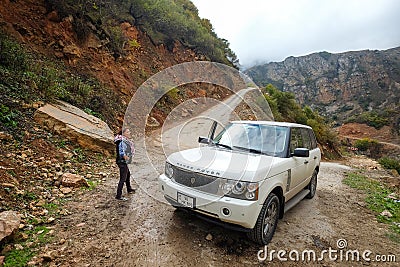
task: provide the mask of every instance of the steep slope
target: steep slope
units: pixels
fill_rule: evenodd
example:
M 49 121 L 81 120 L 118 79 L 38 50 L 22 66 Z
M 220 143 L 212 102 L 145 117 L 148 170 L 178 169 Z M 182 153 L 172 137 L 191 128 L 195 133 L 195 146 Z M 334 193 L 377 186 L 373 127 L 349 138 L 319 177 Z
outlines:
M 104 93 L 93 92 L 83 101 L 78 101 L 79 97 L 74 97 L 73 92 L 68 99 L 61 99 L 78 106 L 83 109 L 88 108 L 94 112 L 102 115 L 114 129 L 121 125 L 125 108 L 137 88 L 148 78 L 159 71 L 179 63 L 200 60 L 206 60 L 210 57 L 195 47 L 190 47 L 180 39 L 168 39 L 168 44 L 161 39 L 156 42 L 154 37 L 143 31 L 146 28 L 133 17 L 133 10 L 139 10 L 132 7 L 131 2 L 139 3 L 140 1 L 87 1 L 25 0 L 15 1 L 5 0 L 0 4 L 0 30 L 10 36 L 17 39 L 25 48 L 33 54 L 36 62 L 40 62 L 39 68 L 45 68 L 48 61 L 52 62 L 54 66 L 52 74 L 57 75 L 63 68 L 70 77 L 79 77 L 89 84 L 98 84 L 96 91 L 99 87 Z M 116 108 L 115 114 L 108 109 L 104 107 L 111 107 Z M 142 22 L 147 21 L 142 15 L 138 15 Z M 192 7 L 191 15 L 196 14 L 196 9 Z M 166 114 L 160 114 L 159 119 L 163 118 Z M 211 28 L 208 34 L 213 35 L 211 24 Z M 214 40 L 224 41 L 215 36 Z M 182 4 L 189 2 L 181 0 Z M 196 96 L 196 90 L 191 96 Z M 164 113 L 155 109 L 155 112 Z M 43 72 L 48 77 L 49 73 Z
M 392 117 L 395 111 L 399 111 L 400 93 L 400 47 L 382 51 L 362 51 L 333 54 L 326 52 L 322 52 L 300 57 L 290 57 L 281 62 L 274 62 L 250 68 L 245 72 L 259 85 L 264 86 L 270 83 L 286 92 L 292 92 L 301 104 L 306 104 L 318 109 L 321 114 L 328 116 L 341 122 L 353 115 L 357 115 L 365 111 L 388 112 L 388 117 Z M 398 124 L 397 118 L 394 122 Z

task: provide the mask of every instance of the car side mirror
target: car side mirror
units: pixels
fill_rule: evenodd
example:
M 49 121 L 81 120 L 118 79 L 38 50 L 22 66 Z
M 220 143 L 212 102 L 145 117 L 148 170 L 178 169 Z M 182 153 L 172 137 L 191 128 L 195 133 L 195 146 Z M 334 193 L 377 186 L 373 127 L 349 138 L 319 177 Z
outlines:
M 296 157 L 309 157 L 309 149 L 305 148 L 296 148 L 293 153 L 292 155 Z
M 199 137 L 198 139 L 198 143 L 206 144 L 210 144 L 212 142 L 211 139 L 210 139 L 206 137 Z

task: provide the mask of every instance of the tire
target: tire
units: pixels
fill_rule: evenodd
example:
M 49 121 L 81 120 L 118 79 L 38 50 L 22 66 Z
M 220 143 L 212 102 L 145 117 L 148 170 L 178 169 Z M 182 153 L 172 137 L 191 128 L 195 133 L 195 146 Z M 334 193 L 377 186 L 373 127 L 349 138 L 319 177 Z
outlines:
M 257 220 L 255 227 L 248 233 L 248 237 L 253 241 L 259 244 L 263 245 L 267 245 L 271 240 L 273 236 L 276 229 L 279 218 L 280 206 L 280 201 L 278 197 L 273 192 L 268 197 L 264 203 Z
M 308 183 L 307 189 L 311 190 L 310 191 L 306 196 L 307 199 L 311 199 L 315 196 L 316 192 L 317 184 L 317 175 L 318 173 L 315 169 L 312 176 L 312 177 L 309 184 Z

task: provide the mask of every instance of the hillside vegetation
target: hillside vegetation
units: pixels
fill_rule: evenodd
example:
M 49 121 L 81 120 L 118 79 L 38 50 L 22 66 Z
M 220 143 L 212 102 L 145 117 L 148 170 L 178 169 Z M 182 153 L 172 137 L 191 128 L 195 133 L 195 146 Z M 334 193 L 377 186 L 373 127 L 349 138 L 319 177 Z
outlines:
M 93 27 L 96 27 L 102 35 L 106 35 L 109 40 L 108 47 L 118 56 L 124 53 L 124 46 L 127 43 L 134 47 L 139 45 L 137 40 L 127 38 L 122 34 L 119 24 L 123 22 L 127 22 L 138 27 L 150 37 L 154 45 L 164 44 L 171 52 L 173 50 L 175 42 L 180 42 L 185 46 L 206 57 L 205 59 L 234 66 L 238 64 L 238 60 L 234 52 L 229 48 L 229 44 L 227 40 L 219 38 L 214 31 L 212 25 L 209 20 L 200 18 L 196 6 L 188 0 L 121 0 L 123 1 L 111 0 L 107 1 L 101 0 L 88 1 L 62 0 L 46 0 L 46 3 L 53 9 L 58 10 L 61 17 L 72 15 L 74 18 L 74 28 L 80 40 L 84 42 Z
M 68 72 L 66 67 L 59 63 L 54 62 L 37 54 L 30 53 L 17 42 L 3 33 L 0 33 L 0 77 L 0 92 L 2 96 L 0 100 L 0 130 L 6 130 L 10 132 L 15 132 L 14 129 L 21 125 L 23 118 L 21 111 L 21 106 L 29 106 L 28 104 L 40 101 L 51 102 L 57 100 L 63 100 L 79 107 L 91 114 L 101 118 L 111 123 L 118 112 L 122 112 L 121 107 L 115 104 L 121 102 L 115 92 L 101 84 L 94 78 Z

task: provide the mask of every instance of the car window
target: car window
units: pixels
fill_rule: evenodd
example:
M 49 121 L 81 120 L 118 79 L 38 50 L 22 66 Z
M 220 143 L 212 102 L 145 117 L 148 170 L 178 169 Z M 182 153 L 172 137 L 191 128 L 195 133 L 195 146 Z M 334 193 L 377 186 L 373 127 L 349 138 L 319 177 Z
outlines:
M 304 147 L 302 134 L 300 128 L 292 128 L 291 131 L 290 148 L 290 153 L 294 153 L 295 148 L 300 148 Z
M 317 148 L 317 143 L 315 135 L 312 129 L 309 129 L 309 132 L 311 140 L 311 149 L 313 149 Z
M 309 129 L 305 128 L 302 128 L 301 131 L 301 133 L 303 141 L 303 147 L 311 150 L 312 148 L 311 142 L 311 138 L 309 133 Z

